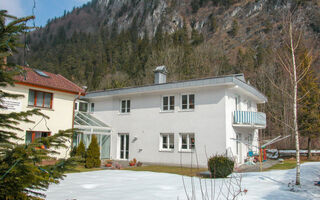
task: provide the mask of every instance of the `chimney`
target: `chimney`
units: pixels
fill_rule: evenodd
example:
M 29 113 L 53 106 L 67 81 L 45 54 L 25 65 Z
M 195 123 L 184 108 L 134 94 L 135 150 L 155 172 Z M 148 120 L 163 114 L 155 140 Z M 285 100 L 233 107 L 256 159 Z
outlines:
M 165 66 L 164 65 L 162 66 L 157 66 L 155 70 L 154 71 L 155 75 L 154 84 L 161 84 L 166 83 L 166 77 L 167 71 Z

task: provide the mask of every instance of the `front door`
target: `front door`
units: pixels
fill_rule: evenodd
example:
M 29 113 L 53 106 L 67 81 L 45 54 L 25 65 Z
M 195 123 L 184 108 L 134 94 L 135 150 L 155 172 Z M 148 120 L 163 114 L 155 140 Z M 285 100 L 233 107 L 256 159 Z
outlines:
M 120 159 L 128 159 L 129 157 L 129 134 L 119 134 L 120 140 Z

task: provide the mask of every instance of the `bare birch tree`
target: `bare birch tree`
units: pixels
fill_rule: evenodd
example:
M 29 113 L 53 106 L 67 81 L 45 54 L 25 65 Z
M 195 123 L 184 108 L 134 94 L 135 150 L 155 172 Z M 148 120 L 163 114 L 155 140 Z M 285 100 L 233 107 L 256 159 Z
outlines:
M 282 23 L 283 31 L 283 36 L 280 47 L 275 51 L 276 57 L 276 61 L 283 69 L 285 73 L 285 77 L 288 77 L 290 85 L 286 88 L 280 88 L 269 76 L 268 78 L 274 87 L 280 90 L 288 96 L 290 100 L 292 108 L 292 124 L 284 121 L 280 122 L 290 129 L 293 133 L 295 138 L 296 158 L 296 179 L 295 184 L 300 186 L 300 150 L 299 141 L 298 118 L 298 102 L 304 97 L 303 93 L 299 99 L 298 94 L 298 89 L 300 81 L 307 75 L 311 66 L 312 61 L 307 65 L 303 65 L 303 59 L 299 59 L 298 56 L 303 48 L 306 52 L 305 57 L 311 58 L 312 49 L 306 50 L 306 47 L 304 45 L 305 32 L 303 23 L 304 19 L 297 10 L 296 14 L 289 12 L 284 18 Z

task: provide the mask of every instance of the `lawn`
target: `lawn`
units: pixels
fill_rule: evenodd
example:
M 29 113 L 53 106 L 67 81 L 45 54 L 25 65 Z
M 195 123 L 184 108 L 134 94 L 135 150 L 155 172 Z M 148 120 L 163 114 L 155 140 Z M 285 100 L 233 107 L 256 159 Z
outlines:
M 274 170 L 283 170 L 292 169 L 296 167 L 296 160 L 284 160 L 284 162 L 283 163 L 279 163 L 274 165 L 271 167 L 266 169 L 265 171 Z M 307 161 L 302 161 L 301 159 L 301 164 L 305 162 L 309 162 Z
M 67 171 L 66 173 L 72 173 L 87 172 L 93 171 L 104 170 L 101 168 L 86 168 L 83 166 L 78 166 L 74 168 L 74 170 Z
M 154 165 L 150 166 L 132 167 L 125 168 L 122 170 L 140 171 L 146 171 L 155 172 L 168 173 L 181 175 L 186 176 L 195 176 L 200 172 L 206 171 L 209 169 L 205 168 L 198 168 L 200 169 L 194 168 L 181 167 L 173 166 L 167 166 L 157 165 Z

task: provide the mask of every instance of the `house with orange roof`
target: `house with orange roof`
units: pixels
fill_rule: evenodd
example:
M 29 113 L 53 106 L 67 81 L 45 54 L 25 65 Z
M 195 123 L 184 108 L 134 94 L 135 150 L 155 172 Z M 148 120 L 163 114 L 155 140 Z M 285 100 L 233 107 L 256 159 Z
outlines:
M 2 103 L 6 108 L 6 110 L 1 110 L 2 113 L 18 112 L 30 110 L 36 108 L 40 109 L 42 113 L 49 117 L 49 119 L 42 116 L 33 116 L 29 119 L 35 122 L 33 123 L 27 123 L 21 122 L 18 127 L 22 129 L 19 133 L 18 131 L 18 136 L 23 139 L 26 144 L 27 144 L 33 141 L 37 138 L 46 137 L 59 131 L 73 128 L 74 110 L 75 101 L 81 96 L 85 94 L 85 90 L 61 75 L 25 67 L 25 72 L 21 75 L 14 77 L 15 81 L 15 86 L 8 86 L 2 90 L 13 94 L 23 95 L 23 97 L 16 99 L 6 98 Z M 67 156 L 67 152 L 61 150 L 60 158 Z

